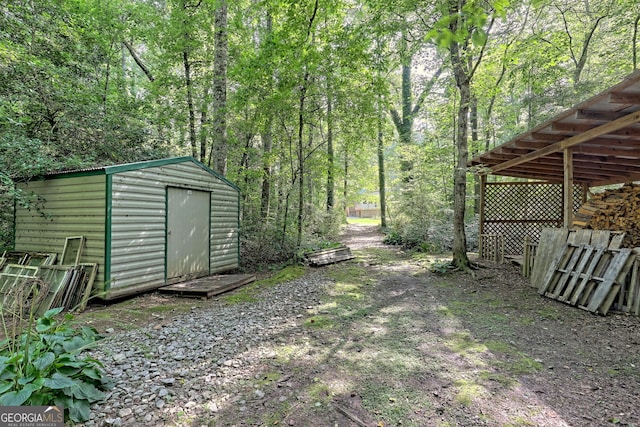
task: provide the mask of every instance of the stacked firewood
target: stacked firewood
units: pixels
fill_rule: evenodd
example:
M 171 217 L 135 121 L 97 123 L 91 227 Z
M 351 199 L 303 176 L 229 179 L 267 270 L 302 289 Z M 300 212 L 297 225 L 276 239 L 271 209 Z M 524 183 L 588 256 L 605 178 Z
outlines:
M 626 235 L 623 246 L 631 248 L 640 246 L 640 184 L 628 183 L 617 189 L 609 189 L 592 196 L 587 203 L 581 206 L 574 217 L 573 227 L 601 230 L 624 231 Z

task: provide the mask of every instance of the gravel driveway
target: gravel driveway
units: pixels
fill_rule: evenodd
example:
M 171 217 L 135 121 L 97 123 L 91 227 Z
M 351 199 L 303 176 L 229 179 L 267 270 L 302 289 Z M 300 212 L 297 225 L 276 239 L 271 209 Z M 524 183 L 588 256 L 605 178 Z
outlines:
M 223 298 L 208 301 L 168 300 L 160 304 L 189 304 L 184 313 L 170 312 L 142 321 L 133 329 L 114 328 L 93 352 L 115 384 L 105 403 L 92 408 L 92 419 L 82 425 L 163 426 L 306 426 L 312 427 L 457 426 L 526 426 L 559 427 L 640 426 L 640 318 L 620 315 L 598 316 L 539 296 L 511 265 L 486 264 L 474 277 L 460 273 L 442 276 L 431 273 L 428 267 L 439 260 L 429 257 L 410 257 L 394 248 L 385 248 L 375 227 L 351 226 L 343 238 L 358 257 L 353 260 L 308 271 L 302 278 L 261 289 L 255 300 L 231 304 Z M 113 312 L 118 305 L 104 309 Z

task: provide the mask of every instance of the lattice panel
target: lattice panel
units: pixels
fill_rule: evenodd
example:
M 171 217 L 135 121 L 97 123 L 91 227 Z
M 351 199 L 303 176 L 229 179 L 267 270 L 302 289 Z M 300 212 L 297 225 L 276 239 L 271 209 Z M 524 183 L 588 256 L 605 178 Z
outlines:
M 508 255 L 522 255 L 524 238 L 528 236 L 532 242 L 538 242 L 541 230 L 546 227 L 563 227 L 563 186 L 559 184 L 533 183 L 517 183 L 487 183 L 484 192 L 484 214 L 481 232 L 485 234 L 500 234 L 504 236 L 504 253 Z M 574 202 L 574 213 L 582 205 L 582 190 L 580 186 L 574 186 L 573 196 Z

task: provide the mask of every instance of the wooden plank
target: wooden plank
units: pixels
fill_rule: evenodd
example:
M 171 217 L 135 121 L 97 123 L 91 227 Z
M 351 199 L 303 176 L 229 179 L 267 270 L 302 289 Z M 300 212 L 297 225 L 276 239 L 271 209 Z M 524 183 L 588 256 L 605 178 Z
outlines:
M 608 247 L 611 249 L 618 249 L 622 246 L 626 233 L 615 233 L 612 237 L 610 243 Z
M 601 259 L 605 252 L 605 248 L 596 248 L 593 254 L 588 266 L 586 270 L 581 276 L 582 279 L 576 290 L 575 290 L 570 298 L 569 303 L 573 305 L 576 305 L 580 299 L 581 296 L 587 285 L 591 279 L 594 271 L 599 264 Z
M 640 280 L 640 275 L 639 271 L 640 267 L 640 260 L 636 259 L 634 269 L 634 274 L 632 275 L 632 279 L 635 284 L 635 293 L 633 303 L 631 307 L 631 312 L 635 315 L 640 315 L 640 284 L 638 284 L 638 280 Z
M 323 251 L 306 255 L 307 260 L 311 266 L 320 266 L 338 262 L 348 260 L 354 258 L 349 248 L 345 246 L 342 247 Z
M 537 288 L 541 286 L 557 252 L 562 250 L 567 241 L 568 229 L 564 228 L 543 228 L 540 237 L 533 264 L 531 271 L 530 285 Z
M 592 257 L 593 251 L 596 249 L 592 246 L 586 246 L 583 253 L 579 263 L 574 270 L 570 281 L 560 296 L 559 294 L 558 300 L 563 302 L 567 301 L 570 297 L 579 279 L 583 277 L 584 271 Z
M 609 294 L 609 293 L 616 281 L 621 271 L 625 266 L 631 254 L 631 249 L 624 248 L 617 252 L 614 257 L 606 272 L 602 282 L 595 290 L 593 295 L 587 305 L 587 309 L 592 312 L 597 312 Z
M 565 244 L 562 250 L 556 252 L 556 253 L 549 265 L 549 267 L 541 284 L 538 290 L 538 294 L 544 295 L 548 288 L 552 287 L 556 273 L 556 270 L 563 264 L 563 260 L 567 259 L 571 252 L 571 248 L 572 248 L 569 244 Z
M 631 272 L 627 285 L 628 286 L 627 293 L 627 298 L 624 305 L 621 308 L 623 312 L 632 312 L 635 302 L 637 296 L 638 280 L 638 260 L 637 255 L 631 268 Z
M 613 285 L 606 298 L 599 308 L 598 311 L 603 315 L 607 314 L 612 304 L 615 300 L 616 296 L 622 289 L 625 282 L 626 277 L 635 260 L 635 255 L 631 249 L 630 251 L 630 255 L 627 259 L 624 265 L 618 274 Z
M 604 247 L 608 247 L 610 243 L 611 232 L 608 230 L 592 230 L 590 244 L 593 246 L 600 247 L 600 246 Z
M 573 197 L 574 175 L 573 149 L 570 146 L 563 149 L 563 168 L 564 172 L 563 181 L 563 209 L 564 227 L 570 227 L 573 216 L 574 204 Z
M 557 299 L 564 289 L 567 282 L 571 277 L 576 265 L 588 247 L 582 245 L 581 246 L 573 247 L 573 251 L 571 256 L 569 260 L 565 266 L 557 270 L 562 273 L 559 278 L 553 289 L 549 291 L 550 295 L 549 296 L 554 299 Z
M 588 229 L 577 229 L 571 232 L 570 231 L 567 241 L 569 243 L 577 246 L 582 245 L 586 245 L 590 244 L 591 240 L 592 230 Z
M 188 297 L 193 297 L 208 298 L 237 288 L 255 281 L 257 276 L 251 274 L 232 274 L 226 275 L 211 276 L 190 281 L 171 285 L 160 288 L 159 291 L 163 293 L 170 293 Z

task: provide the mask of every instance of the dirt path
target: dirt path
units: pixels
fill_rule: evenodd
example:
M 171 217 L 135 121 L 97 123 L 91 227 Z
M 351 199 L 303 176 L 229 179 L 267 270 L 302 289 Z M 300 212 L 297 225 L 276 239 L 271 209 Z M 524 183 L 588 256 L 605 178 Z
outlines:
M 316 426 L 320 427 L 405 426 L 640 426 L 640 318 L 617 315 L 601 317 L 539 296 L 513 266 L 489 264 L 479 270 L 476 279 L 464 274 L 441 276 L 428 271 L 435 259 L 412 257 L 382 243 L 382 236 L 374 226 L 350 225 L 341 238 L 351 248 L 357 259 L 321 268 L 328 279 L 327 294 L 320 304 L 312 303 L 293 321 L 298 326 L 268 342 L 253 365 L 228 387 L 229 405 L 196 419 L 176 419 L 175 426 Z
M 440 276 L 430 273 L 425 267 L 429 260 L 414 260 L 381 243 L 382 236 L 372 227 L 351 225 L 342 238 L 358 256 L 357 260 L 328 267 L 326 273 L 336 280 L 326 304 L 310 309 L 310 318 L 305 321 L 306 333 L 292 339 L 288 344 L 296 356 L 285 360 L 286 371 L 295 373 L 300 405 L 281 414 L 284 424 L 310 426 L 390 426 L 602 426 L 607 425 L 640 426 L 640 321 L 636 318 L 617 315 L 602 317 L 540 297 L 511 265 L 489 265 L 479 271 L 476 281 L 463 274 Z

